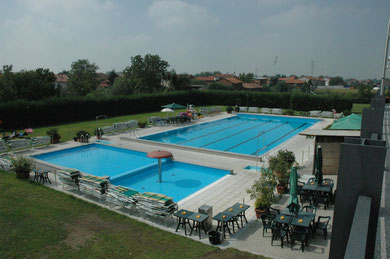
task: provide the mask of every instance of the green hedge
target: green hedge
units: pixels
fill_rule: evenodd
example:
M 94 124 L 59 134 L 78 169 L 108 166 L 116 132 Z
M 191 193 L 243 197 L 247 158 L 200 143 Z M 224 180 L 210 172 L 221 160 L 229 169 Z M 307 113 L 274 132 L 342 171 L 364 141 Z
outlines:
M 337 111 L 350 110 L 354 101 L 353 99 L 337 96 L 317 96 L 308 94 L 288 93 L 249 92 L 247 91 L 216 91 L 185 91 L 169 92 L 141 95 L 106 97 L 70 97 L 54 98 L 37 101 L 25 101 L 19 100 L 12 103 L 0 103 L 0 118 L 3 122 L 3 128 L 8 129 L 13 129 L 29 127 L 37 127 L 88 120 L 93 120 L 98 115 L 104 114 L 110 117 L 122 115 L 134 114 L 152 112 L 160 110 L 162 105 L 174 102 L 184 105 L 188 103 L 198 106 L 205 105 L 226 105 L 234 106 L 238 101 L 243 106 L 249 106 L 292 109 L 301 111 L 318 110 L 329 110 L 336 109 Z

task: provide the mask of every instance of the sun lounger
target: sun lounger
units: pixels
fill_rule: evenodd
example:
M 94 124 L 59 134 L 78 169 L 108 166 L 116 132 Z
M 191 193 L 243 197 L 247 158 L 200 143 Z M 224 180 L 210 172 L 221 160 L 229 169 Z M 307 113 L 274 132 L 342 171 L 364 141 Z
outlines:
M 271 111 L 272 115 L 273 114 L 281 115 L 282 113 L 282 109 L 280 108 L 272 108 Z
M 101 177 L 90 175 L 85 174 L 81 176 L 79 184 L 82 189 L 89 194 L 98 198 L 101 200 L 105 195 L 107 191 L 109 183 L 108 179 Z
M 11 150 L 19 150 L 32 147 L 31 146 L 31 139 L 13 139 L 9 141 L 9 143 Z
M 258 107 L 249 107 L 248 110 L 249 112 L 254 113 L 258 113 Z
M 261 112 L 264 113 L 268 114 L 271 113 L 271 109 L 269 108 L 261 108 Z
M 115 128 L 112 126 L 104 126 L 106 127 L 102 127 L 103 133 L 107 135 L 112 134 L 115 132 Z
M 111 208 L 111 205 L 119 206 L 124 207 L 130 209 L 134 208 L 136 204 L 136 200 L 135 197 L 140 193 L 136 191 L 127 187 L 110 185 L 108 189 L 106 197 L 106 201 L 109 205 Z
M 239 108 L 239 112 L 248 112 L 248 107 L 240 106 Z
M 317 117 L 321 116 L 321 111 L 317 110 L 312 110 L 314 111 L 309 111 L 310 118 L 311 117 Z
M 10 169 L 11 171 L 12 167 L 11 157 L 7 156 L 3 157 L 0 157 L 0 169 L 9 171 Z
M 136 120 L 132 120 L 125 122 L 126 128 L 129 129 L 134 129 L 138 127 L 138 121 Z
M 40 137 L 33 138 L 32 141 L 32 145 L 33 147 L 42 146 L 46 145 L 46 146 L 50 144 L 50 142 L 51 138 L 48 136 L 38 136 Z
M 333 118 L 333 112 L 329 111 L 322 111 L 321 113 L 321 117 L 329 118 Z
M 9 147 L 6 141 L 2 140 L 0 140 L 0 153 L 5 152 L 7 152 L 9 148 Z
M 137 204 L 137 208 L 138 208 L 146 213 L 145 214 L 152 216 L 163 218 L 165 219 L 167 217 L 172 215 L 177 209 L 177 205 L 173 200 L 173 199 L 167 196 L 160 194 L 148 192 L 146 192 L 137 196 L 136 195 Z
M 127 130 L 127 128 L 126 123 L 122 122 L 118 123 L 114 123 L 113 126 L 115 130 L 115 132 L 118 132 Z M 104 133 L 104 130 L 103 131 Z
M 78 189 L 79 191 L 79 183 L 80 171 L 76 169 L 64 169 L 62 170 L 58 170 L 57 173 L 58 178 L 63 185 L 63 187 L 67 186 Z

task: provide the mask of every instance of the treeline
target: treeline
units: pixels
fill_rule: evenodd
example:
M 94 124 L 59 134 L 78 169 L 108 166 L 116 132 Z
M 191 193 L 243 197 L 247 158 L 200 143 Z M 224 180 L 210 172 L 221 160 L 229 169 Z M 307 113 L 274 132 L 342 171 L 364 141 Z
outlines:
M 37 101 L 18 100 L 14 102 L 0 103 L 0 117 L 3 123 L 4 129 L 18 129 L 28 127 L 37 127 L 88 120 L 94 120 L 97 115 L 106 115 L 110 117 L 122 115 L 135 114 L 159 111 L 162 105 L 174 102 L 179 103 L 184 105 L 188 103 L 196 106 L 209 105 L 235 105 L 263 107 L 292 109 L 301 111 L 318 110 L 326 110 L 330 111 L 334 109 L 338 111 L 350 110 L 353 102 L 360 101 L 352 98 L 337 95 L 327 96 L 318 96 L 302 93 L 279 93 L 236 91 L 185 91 L 163 92 L 139 95 L 115 96 L 84 96 L 86 97 L 76 96 L 55 97 Z
M 187 90 L 190 89 L 190 79 L 189 75 L 183 74 L 179 75 L 173 70 L 168 71 L 169 64 L 157 55 L 148 54 L 143 57 L 139 55 L 131 57 L 130 65 L 125 68 L 121 73 L 117 73 L 113 70 L 109 72 L 102 78 L 96 71 L 100 68 L 95 63 L 91 63 L 88 59 L 81 59 L 72 63 L 70 71 L 64 71 L 60 73 L 68 78 L 66 85 L 56 84 L 56 77 L 49 69 L 39 68 L 35 70 L 22 70 L 18 72 L 13 71 L 12 65 L 5 65 L 0 73 L 0 102 L 10 102 L 21 99 L 24 100 L 41 100 L 47 98 L 69 96 L 107 96 L 152 93 L 167 91 Z M 107 84 L 101 83 L 107 80 Z

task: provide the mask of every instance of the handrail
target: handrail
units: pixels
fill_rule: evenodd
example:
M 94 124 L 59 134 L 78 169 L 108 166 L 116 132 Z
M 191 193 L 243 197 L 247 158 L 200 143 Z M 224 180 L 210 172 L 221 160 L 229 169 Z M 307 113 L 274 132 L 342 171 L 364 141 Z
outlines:
M 365 258 L 367 246 L 368 238 L 369 221 L 370 217 L 371 203 L 372 202 L 370 197 L 363 196 L 359 196 L 358 199 L 352 224 L 346 249 L 344 259 L 354 259 Z

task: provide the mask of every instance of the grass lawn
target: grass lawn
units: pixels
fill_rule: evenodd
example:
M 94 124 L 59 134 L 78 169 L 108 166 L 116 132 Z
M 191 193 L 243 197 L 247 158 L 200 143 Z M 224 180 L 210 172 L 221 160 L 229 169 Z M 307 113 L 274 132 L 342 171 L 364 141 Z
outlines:
M 222 250 L 218 248 L 206 245 L 188 238 L 164 231 L 114 212 L 35 183 L 16 179 L 15 175 L 0 170 L 0 258 L 104 258 L 108 257 L 121 258 L 233 258 L 264 258 L 234 249 Z
M 94 132 L 97 127 L 110 126 L 114 123 L 121 122 L 125 122 L 131 120 L 135 120 L 145 122 L 147 122 L 149 117 L 156 116 L 165 117 L 173 115 L 169 114 L 160 112 L 152 112 L 154 113 L 149 113 L 129 115 L 108 118 L 108 119 L 86 121 L 82 122 L 62 124 L 48 127 L 34 128 L 34 133 L 28 135 L 29 137 L 46 136 L 47 131 L 53 128 L 58 128 L 59 132 L 61 136 L 61 142 L 66 141 L 73 140 L 73 137 L 75 137 L 77 132 L 81 130 L 85 130 L 89 132 L 93 136 L 95 135 Z M 174 112 L 175 115 L 181 112 L 185 112 L 185 109 L 179 109 Z M 222 111 L 226 111 L 224 106 L 219 106 L 222 107 Z M 19 132 L 23 132 L 25 130 L 20 128 Z M 8 131 L 7 135 L 11 134 Z M 213 105 L 208 107 L 214 107 Z
M 354 113 L 362 114 L 364 108 L 369 108 L 370 106 L 370 104 L 360 104 L 354 103 L 352 107 L 351 112 Z

